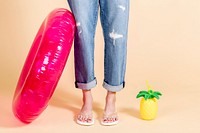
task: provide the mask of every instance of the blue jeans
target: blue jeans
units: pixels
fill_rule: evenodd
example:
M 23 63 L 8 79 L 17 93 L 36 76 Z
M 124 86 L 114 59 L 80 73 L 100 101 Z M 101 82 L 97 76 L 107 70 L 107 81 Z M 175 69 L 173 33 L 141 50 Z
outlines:
M 75 73 L 76 83 L 75 81 L 76 88 L 78 88 L 86 90 L 90 90 L 96 86 L 97 82 L 94 72 L 94 39 L 97 21 L 98 15 L 98 10 L 100 6 L 100 15 L 104 38 L 105 47 L 104 48 L 104 78 L 103 87 L 109 91 L 115 92 L 119 91 L 124 88 L 125 83 L 124 78 L 125 80 L 126 59 L 127 53 L 127 35 L 128 29 L 129 7 L 129 0 L 68 0 L 69 5 L 74 15 L 76 22 L 77 29 L 76 31 L 74 43 L 75 69 Z

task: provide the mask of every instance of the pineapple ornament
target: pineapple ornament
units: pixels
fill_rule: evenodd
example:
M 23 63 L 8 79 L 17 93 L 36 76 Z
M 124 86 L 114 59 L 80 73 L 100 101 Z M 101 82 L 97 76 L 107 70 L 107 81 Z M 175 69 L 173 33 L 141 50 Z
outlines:
M 148 91 L 140 91 L 136 97 L 137 98 L 143 97 L 142 98 L 140 102 L 140 115 L 142 119 L 147 120 L 152 120 L 156 118 L 158 110 L 158 105 L 157 101 L 162 94 L 161 93 L 157 91 L 153 91 L 149 85 L 148 86 L 148 81 L 147 84 Z

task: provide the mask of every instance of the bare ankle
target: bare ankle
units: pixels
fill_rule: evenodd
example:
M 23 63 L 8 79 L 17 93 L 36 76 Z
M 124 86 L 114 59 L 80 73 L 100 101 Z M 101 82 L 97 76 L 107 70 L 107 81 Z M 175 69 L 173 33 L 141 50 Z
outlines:
M 90 114 L 92 111 L 93 98 L 90 90 L 84 90 L 82 91 L 83 95 L 83 104 L 81 110 L 81 112 L 88 114 Z
M 94 100 L 93 99 L 92 95 L 91 90 L 84 90 L 82 91 L 83 97 L 83 101 L 84 103 L 87 102 Z
M 108 91 L 107 94 L 106 99 L 106 103 L 111 103 L 109 102 L 114 103 L 116 102 L 116 92 L 112 92 Z
M 116 98 L 116 92 L 110 92 L 108 91 L 106 98 L 106 102 L 104 112 L 107 114 L 111 114 L 115 112 L 116 112 L 116 106 L 115 108 Z

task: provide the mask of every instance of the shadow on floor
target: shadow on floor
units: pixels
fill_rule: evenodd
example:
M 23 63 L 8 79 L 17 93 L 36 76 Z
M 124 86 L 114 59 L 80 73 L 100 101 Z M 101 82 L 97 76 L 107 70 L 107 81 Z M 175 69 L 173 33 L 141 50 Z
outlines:
M 138 119 L 140 119 L 139 110 L 132 108 L 123 108 L 119 109 L 119 112 L 127 114 Z
M 13 96 L 11 94 L 5 93 L 0 92 L 1 94 L 0 112 L 0 127 L 7 128 L 15 127 L 15 128 L 24 126 L 27 125 L 21 122 L 16 118 L 15 117 L 12 111 L 12 98 Z
M 82 97 L 80 97 L 74 94 L 68 93 L 70 92 L 63 91 L 63 89 L 59 88 L 58 88 L 54 94 L 51 100 L 50 99 L 49 105 L 52 106 L 60 108 L 64 108 L 71 111 L 73 113 L 74 117 L 74 121 L 76 122 L 76 116 L 79 112 L 82 105 Z M 100 104 L 96 102 L 94 102 L 93 106 L 93 110 L 97 115 L 98 120 L 101 116 L 102 110 L 100 107 Z M 80 91 L 79 93 L 81 93 Z

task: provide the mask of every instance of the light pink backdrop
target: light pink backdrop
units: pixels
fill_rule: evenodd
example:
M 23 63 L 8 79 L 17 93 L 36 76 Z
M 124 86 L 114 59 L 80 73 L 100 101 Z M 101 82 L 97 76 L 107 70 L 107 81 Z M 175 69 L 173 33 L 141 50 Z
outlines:
M 100 119 L 104 105 L 104 99 L 106 92 L 101 86 L 103 78 L 103 40 L 101 26 L 99 22 L 97 28 L 95 52 L 95 71 L 98 82 L 97 88 L 93 90 L 94 100 L 94 112 L 96 119 L 95 125 L 91 127 L 84 127 L 77 125 L 74 121 L 74 115 L 78 112 L 81 105 L 81 91 L 74 89 L 74 79 L 73 50 L 72 50 L 64 72 L 56 90 L 50 102 L 50 105 L 38 119 L 29 125 L 23 125 L 13 116 L 11 108 L 12 99 L 16 84 L 22 67 L 29 49 L 40 25 L 47 14 L 55 8 L 60 7 L 64 7 L 69 9 L 66 0 L 0 0 L 0 62 L 0 133 L 8 133 L 12 132 L 19 133 L 34 133 L 42 132 L 51 133 L 60 132 L 79 133 L 83 130 L 88 133 L 98 132 L 113 133 L 129 132 L 142 133 L 148 132 L 153 133 L 168 132 L 177 133 L 200 132 L 199 124 L 200 122 L 199 108 L 200 86 L 200 0 L 131 0 L 131 5 L 129 26 L 128 57 L 126 79 L 126 88 L 120 93 L 118 93 L 117 100 L 118 110 L 121 121 L 116 127 L 106 127 L 100 126 L 98 119 Z M 164 93 L 159 102 L 159 113 L 157 119 L 153 121 L 144 121 L 139 118 L 139 99 L 135 99 L 136 94 L 142 89 L 146 89 L 145 83 L 146 79 L 157 90 Z

